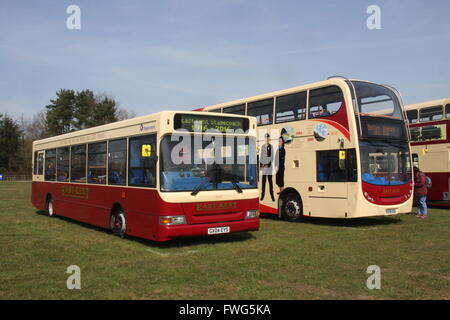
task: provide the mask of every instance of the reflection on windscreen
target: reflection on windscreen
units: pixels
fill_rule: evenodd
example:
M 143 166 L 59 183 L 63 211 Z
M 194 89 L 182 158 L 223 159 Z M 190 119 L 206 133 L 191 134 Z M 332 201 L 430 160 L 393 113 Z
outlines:
M 392 118 L 403 119 L 402 110 L 396 95 L 392 90 L 380 85 L 358 81 L 352 81 L 353 86 L 355 87 L 356 95 L 360 113 L 374 115 L 383 115 Z M 378 112 L 382 110 L 381 114 Z
M 203 136 L 185 135 L 178 135 L 174 142 L 172 135 L 167 135 L 161 142 L 161 160 L 160 165 L 161 191 L 191 191 L 198 188 L 202 190 L 229 189 L 237 188 L 245 189 L 257 187 L 256 164 L 256 149 L 254 140 L 247 138 L 242 138 L 218 136 L 214 139 L 204 141 Z

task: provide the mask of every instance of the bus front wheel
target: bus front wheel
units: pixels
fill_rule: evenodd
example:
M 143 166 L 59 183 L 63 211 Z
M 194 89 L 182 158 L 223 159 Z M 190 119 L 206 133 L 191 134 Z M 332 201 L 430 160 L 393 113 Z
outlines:
M 289 193 L 284 197 L 282 207 L 282 216 L 284 220 L 292 222 L 300 220 L 303 214 L 302 213 L 303 208 L 302 207 L 302 203 L 298 195 L 297 195 L 293 193 Z
M 110 216 L 110 227 L 113 233 L 117 236 L 121 238 L 125 238 L 126 236 L 126 228 L 127 226 L 126 221 L 126 217 L 123 211 L 124 210 L 119 210 Z

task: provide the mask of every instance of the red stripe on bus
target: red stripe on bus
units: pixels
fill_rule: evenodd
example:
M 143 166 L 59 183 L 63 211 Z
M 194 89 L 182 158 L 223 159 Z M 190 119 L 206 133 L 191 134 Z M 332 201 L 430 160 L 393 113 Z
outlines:
M 260 209 L 260 213 L 261 212 L 265 213 L 278 214 L 278 210 L 274 208 L 264 205 L 260 203 L 259 205 Z

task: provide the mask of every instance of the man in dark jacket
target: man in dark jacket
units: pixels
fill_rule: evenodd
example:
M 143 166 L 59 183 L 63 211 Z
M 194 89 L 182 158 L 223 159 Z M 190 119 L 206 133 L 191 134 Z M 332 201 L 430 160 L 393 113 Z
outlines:
M 414 167 L 414 196 L 416 200 L 418 211 L 418 217 L 422 218 L 426 218 L 427 216 L 427 206 L 426 202 L 427 198 L 427 180 L 426 176 L 423 172 L 422 173 L 418 167 Z
M 261 150 L 260 161 L 262 168 L 262 191 L 260 200 L 262 201 L 265 195 L 266 179 L 269 183 L 269 191 L 273 203 L 275 200 L 273 192 L 273 187 L 272 174 L 273 176 L 272 167 L 272 163 L 274 159 L 274 151 L 272 146 L 270 142 L 270 136 L 267 132 L 265 135 L 265 144 L 262 145 Z

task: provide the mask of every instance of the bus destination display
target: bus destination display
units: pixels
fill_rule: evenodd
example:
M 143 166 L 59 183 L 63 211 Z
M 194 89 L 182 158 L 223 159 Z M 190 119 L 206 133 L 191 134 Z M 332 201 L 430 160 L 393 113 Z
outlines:
M 242 118 L 228 118 L 217 116 L 202 115 L 184 114 L 176 114 L 174 120 L 174 129 L 177 130 L 183 129 L 192 132 L 204 132 L 208 130 L 216 130 L 223 133 L 230 131 L 242 130 L 245 133 L 248 129 L 248 119 Z
M 373 137 L 399 138 L 403 138 L 404 135 L 401 123 L 381 122 L 368 121 L 364 121 L 363 126 L 366 136 Z

